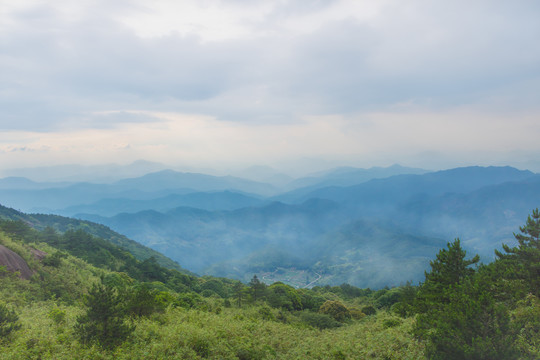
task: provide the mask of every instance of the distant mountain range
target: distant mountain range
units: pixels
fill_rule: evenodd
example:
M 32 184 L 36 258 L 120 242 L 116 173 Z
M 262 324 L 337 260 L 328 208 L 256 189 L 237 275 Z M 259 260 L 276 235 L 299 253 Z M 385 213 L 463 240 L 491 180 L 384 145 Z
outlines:
M 355 169 L 351 168 L 338 168 L 323 174 L 302 179 L 291 180 L 279 187 L 271 184 L 232 176 L 218 176 L 169 170 L 163 170 L 136 177 L 105 183 L 71 182 L 38 182 L 22 177 L 11 177 L 0 179 L 0 198 L 2 204 L 27 212 L 37 212 L 73 215 L 79 212 L 86 212 L 103 215 L 113 215 L 113 211 L 124 212 L 134 212 L 147 209 L 164 210 L 180 206 L 189 206 L 211 210 L 228 210 L 256 204 L 256 199 L 268 198 L 299 187 L 306 182 L 310 185 L 297 191 L 307 192 L 321 187 L 330 185 L 355 184 L 390 174 L 423 172 L 423 170 L 400 167 L 396 165 L 388 168 Z M 257 169 L 256 173 L 271 176 L 271 170 Z M 189 198 L 177 196 L 202 192 L 208 194 L 194 195 Z M 231 192 L 245 197 L 232 196 Z M 134 208 L 130 209 L 128 204 L 132 204 Z M 277 197 L 271 200 L 281 200 Z M 54 168 L 47 168 L 48 172 Z
M 281 186 L 229 176 L 222 177 L 166 170 L 106 184 L 77 183 L 73 184 L 40 183 L 19 179 L 0 179 L 0 198 L 8 206 L 72 216 L 102 224 L 170 257 L 186 268 L 197 273 L 231 277 L 248 280 L 253 274 L 279 273 L 278 269 L 301 269 L 306 274 L 306 282 L 316 281 L 315 285 L 349 283 L 359 286 L 379 287 L 421 280 L 430 260 L 445 243 L 458 236 L 467 250 L 481 255 L 486 262 L 492 260 L 494 248 L 499 248 L 502 242 L 513 243 L 513 235 L 524 222 L 529 212 L 540 205 L 540 175 L 509 167 L 467 167 L 434 172 L 397 166 L 386 168 L 357 169 L 342 168 L 287 182 L 283 176 Z M 272 174 L 265 169 L 258 169 L 260 177 Z

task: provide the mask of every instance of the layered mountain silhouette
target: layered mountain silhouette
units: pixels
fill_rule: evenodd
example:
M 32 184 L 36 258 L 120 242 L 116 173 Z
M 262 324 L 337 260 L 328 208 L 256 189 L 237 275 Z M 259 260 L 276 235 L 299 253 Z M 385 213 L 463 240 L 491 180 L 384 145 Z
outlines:
M 279 190 L 273 185 L 237 178 L 163 171 L 107 184 L 80 183 L 62 187 L 42 188 L 27 184 L 16 189 L 7 189 L 11 180 L 0 181 L 0 196 L 29 206 L 50 208 L 55 212 L 102 224 L 172 258 L 186 268 L 197 273 L 248 279 L 255 273 L 274 272 L 279 268 L 300 269 L 318 280 L 318 284 L 347 282 L 359 286 L 379 287 L 420 280 L 431 258 L 447 242 L 459 236 L 467 250 L 481 255 L 486 262 L 492 260 L 494 248 L 513 241 L 513 232 L 540 201 L 540 176 L 529 171 L 506 167 L 469 167 L 432 172 L 395 166 L 388 168 L 357 169 L 343 168 L 292 181 Z

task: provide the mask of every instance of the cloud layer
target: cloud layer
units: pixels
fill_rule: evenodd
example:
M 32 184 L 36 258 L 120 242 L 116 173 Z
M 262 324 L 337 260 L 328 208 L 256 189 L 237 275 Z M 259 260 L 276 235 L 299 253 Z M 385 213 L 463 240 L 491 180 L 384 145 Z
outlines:
M 532 164 L 540 153 L 540 146 L 531 138 L 539 133 L 540 99 L 540 5 L 534 1 L 507 2 L 491 1 L 434 3 L 429 1 L 181 1 L 98 1 L 25 1 L 3 7 L 0 13 L 0 109 L 0 159 L 3 164 L 37 161 L 55 163 L 114 160 L 121 162 L 143 158 L 172 163 L 262 163 L 277 163 L 291 158 L 309 157 L 359 164 L 398 162 L 437 167 L 437 162 L 445 159 L 450 167 L 465 162 Z

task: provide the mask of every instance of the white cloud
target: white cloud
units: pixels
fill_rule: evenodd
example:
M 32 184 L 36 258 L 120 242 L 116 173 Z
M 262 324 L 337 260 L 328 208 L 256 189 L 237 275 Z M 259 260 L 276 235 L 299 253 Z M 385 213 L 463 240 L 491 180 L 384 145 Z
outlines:
M 455 2 L 407 1 L 238 1 L 77 1 L 14 1 L 0 8 L 0 66 L 3 70 L 0 83 L 2 161 L 33 161 L 27 149 L 41 162 L 98 161 L 107 156 L 123 161 L 145 158 L 158 161 L 215 162 L 231 161 L 280 162 L 287 158 L 300 157 L 405 162 L 420 153 L 452 154 L 455 163 L 468 157 L 490 162 L 497 149 L 514 150 L 516 154 L 540 152 L 530 137 L 539 133 L 534 121 L 540 116 L 540 48 L 536 44 L 540 34 L 540 5 L 532 1 L 510 3 L 501 1 Z
M 521 127 L 514 126 L 509 115 L 484 114 L 468 108 L 444 113 L 406 112 L 369 113 L 361 116 L 345 117 L 341 115 L 307 117 L 295 123 L 269 124 L 245 123 L 219 120 L 208 116 L 132 111 L 134 122 L 125 121 L 109 128 L 76 130 L 43 134 L 23 131 L 4 133 L 0 136 L 0 160 L 4 163 L 36 165 L 53 156 L 58 163 L 76 163 L 81 161 L 94 164 L 108 162 L 112 159 L 126 163 L 142 158 L 177 165 L 196 167 L 214 166 L 222 169 L 232 164 L 247 165 L 261 161 L 276 165 L 303 158 L 317 158 L 329 161 L 365 164 L 383 164 L 429 162 L 433 165 L 442 158 L 448 158 L 447 163 L 456 166 L 476 161 L 486 165 L 501 164 L 501 154 L 508 153 L 531 154 L 538 153 L 537 136 L 540 131 L 540 124 L 534 114 L 521 114 Z M 438 157 L 422 158 L 435 151 Z

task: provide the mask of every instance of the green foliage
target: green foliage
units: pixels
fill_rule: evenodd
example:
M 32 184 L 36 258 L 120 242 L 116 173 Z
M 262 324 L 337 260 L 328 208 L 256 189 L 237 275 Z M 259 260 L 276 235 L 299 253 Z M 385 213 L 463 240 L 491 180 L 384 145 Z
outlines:
M 426 274 L 426 283 L 436 284 L 445 287 L 460 283 L 465 278 L 473 274 L 475 270 L 468 267 L 479 262 L 479 256 L 475 255 L 472 260 L 465 260 L 466 255 L 466 251 L 461 248 L 460 239 L 458 238 L 452 243 L 447 244 L 448 249 L 442 249 L 437 255 L 435 261 L 430 261 L 431 271 Z
M 528 219 L 526 226 L 520 228 L 522 234 L 516 236 L 520 246 L 514 249 L 504 245 L 505 255 L 497 251 L 498 260 L 488 266 L 481 266 L 477 272 L 467 267 L 478 261 L 477 257 L 467 261 L 458 240 L 448 246 L 448 251 L 442 249 L 435 261 L 431 262 L 432 272 L 426 274 L 426 282 L 420 287 L 415 307 L 420 311 L 413 332 L 418 338 L 427 340 L 426 355 L 431 359 L 514 359 L 518 357 L 533 358 L 537 355 L 538 344 L 533 339 L 537 339 L 539 324 L 532 319 L 540 312 L 534 304 L 535 297 L 531 293 L 529 303 L 525 306 L 520 302 L 511 319 L 508 304 L 514 303 L 523 296 L 523 290 L 537 291 L 540 259 L 538 245 L 538 237 L 540 233 L 540 214 L 536 209 Z
M 300 298 L 301 303 L 303 308 L 308 310 L 317 311 L 320 307 L 326 300 L 325 298 L 317 294 L 312 291 L 305 289 L 298 289 L 296 291 Z
M 369 316 L 370 315 L 374 315 L 378 312 L 377 311 L 372 305 L 369 305 L 362 307 L 361 311 L 365 314 Z
M 391 310 L 398 315 L 402 317 L 406 317 L 414 315 L 415 311 L 414 306 L 418 291 L 418 287 L 412 285 L 408 281 L 405 286 L 399 288 L 398 290 L 400 294 L 398 302 L 391 306 Z
M 520 228 L 520 233 L 514 235 L 518 242 L 518 246 L 512 248 L 507 245 L 503 244 L 503 248 L 506 254 L 496 251 L 496 255 L 501 260 L 505 260 L 505 266 L 511 269 L 511 273 L 507 273 L 511 278 L 514 277 L 522 281 L 527 291 L 537 296 L 540 296 L 540 212 L 537 207 L 528 217 L 525 225 Z
M 59 325 L 65 323 L 66 317 L 66 311 L 58 308 L 54 308 L 49 312 L 48 317 L 53 320 L 53 322 L 57 325 Z
M 53 254 L 46 257 L 42 260 L 43 265 L 48 266 L 54 267 L 58 267 L 61 265 L 62 259 L 66 258 L 68 254 L 58 251 L 57 251 L 53 253 Z
M 529 294 L 522 300 L 518 302 L 518 306 L 512 313 L 512 320 L 511 324 L 513 331 L 517 333 L 518 337 L 516 342 L 516 346 L 523 359 L 540 359 L 540 299 L 532 294 Z
M 296 290 L 292 287 L 283 283 L 277 282 L 268 287 L 267 292 L 267 301 L 269 305 L 275 308 L 280 308 L 291 311 L 294 310 L 302 310 L 303 308 L 301 300 Z
M 490 291 L 489 284 L 483 283 L 479 279 L 471 278 L 459 285 L 449 294 L 450 302 L 430 312 L 418 316 L 415 332 L 429 341 L 426 349 L 428 358 L 439 359 L 515 359 L 516 353 L 513 345 L 515 337 L 511 330 L 508 310 L 501 304 L 495 302 L 493 295 Z
M 260 307 L 258 311 L 259 314 L 263 320 L 271 321 L 275 320 L 275 317 L 271 309 L 271 308 L 266 305 L 265 305 L 261 307 Z
M 69 359 L 76 358 L 99 359 L 173 358 L 258 359 L 421 359 L 426 355 L 431 359 L 539 359 L 540 302 L 531 290 L 535 289 L 531 273 L 537 260 L 527 252 L 506 252 L 493 263 L 474 270 L 470 268 L 475 259 L 467 260 L 459 243 L 449 244 L 432 263 L 432 272 L 426 274 L 426 282 L 419 287 L 409 285 L 372 291 L 346 285 L 296 289 L 282 283 L 271 284 L 262 294 L 252 292 L 258 279 L 253 278 L 248 287 L 230 279 L 206 277 L 199 278 L 163 268 L 154 260 L 140 261 L 125 252 L 101 246 L 94 236 L 74 231 L 67 237 L 50 229 L 39 232 L 24 225 L 14 223 L 15 239 L 0 232 L 0 241 L 24 256 L 36 274 L 29 282 L 9 275 L 0 276 L 0 297 L 8 304 L 7 313 L 16 315 L 15 328 L 23 327 L 24 331 L 11 330 L 8 341 L 0 341 L 1 359 L 40 358 Z M 535 213 L 524 229 L 523 246 L 529 248 L 535 243 Z M 58 257 L 60 261 L 40 262 L 31 258 L 30 247 L 47 252 L 49 258 Z M 350 313 L 337 322 L 328 303 L 338 303 L 335 313 Z M 237 300 L 238 292 L 241 297 L 241 307 L 227 307 L 227 303 Z M 320 309 L 326 304 L 328 313 L 318 313 L 304 309 Z M 87 253 L 96 250 L 101 259 Z M 79 300 L 87 292 L 83 308 Z M 422 311 L 415 318 L 411 316 L 418 308 Z M 86 261 L 74 256 L 78 252 Z M 94 285 L 98 276 L 102 283 Z
M 371 289 L 362 289 L 351 285 L 346 283 L 339 285 L 339 287 L 342 295 L 347 298 L 354 298 L 358 297 L 367 296 L 371 293 Z
M 160 291 L 154 289 L 150 289 L 148 285 L 143 284 L 136 287 L 123 291 L 125 302 L 124 307 L 128 315 L 139 317 L 147 317 L 156 312 L 164 312 L 167 305 L 166 298 L 162 297 Z
M 441 249 L 437 255 L 435 260 L 430 262 L 431 271 L 425 273 L 425 281 L 419 290 L 415 306 L 417 311 L 421 313 L 427 312 L 432 306 L 443 306 L 449 302 L 449 291 L 465 279 L 475 273 L 475 270 L 470 268 L 470 266 L 479 262 L 479 256 L 477 255 L 470 260 L 465 260 L 466 255 L 466 251 L 461 248 L 460 239 L 455 239 L 455 242 L 447 244 L 448 249 Z
M 376 299 L 376 304 L 378 308 L 389 308 L 393 305 L 401 300 L 402 296 L 402 292 L 400 288 L 394 288 L 384 292 L 383 294 Z
M 300 318 L 304 323 L 322 330 L 323 329 L 329 329 L 336 328 L 342 326 L 342 323 L 338 321 L 332 316 L 330 314 L 320 313 L 316 313 L 308 311 L 304 311 L 300 313 Z
M 256 275 L 254 275 L 249 284 L 250 290 L 250 294 L 252 298 L 253 301 L 257 301 L 263 299 L 265 296 L 267 285 L 260 281 Z
M 238 307 L 241 307 L 244 300 L 245 300 L 247 293 L 247 288 L 239 281 L 235 283 L 233 288 L 235 301 Z
M 346 307 L 339 301 L 334 301 L 328 300 L 319 308 L 319 313 L 328 315 L 335 319 L 336 321 L 343 322 L 347 320 L 351 319 L 351 314 L 347 307 Z
M 383 327 L 385 328 L 389 328 L 398 326 L 402 324 L 402 320 L 401 320 L 397 318 L 388 318 L 390 319 L 385 319 L 383 322 Z
M 198 306 L 203 303 L 204 303 L 204 301 L 199 294 L 189 292 L 187 293 L 182 293 L 178 294 L 176 301 L 178 304 L 180 306 L 187 309 L 194 308 Z
M 5 339 L 12 334 L 11 333 L 21 328 L 18 315 L 16 314 L 14 310 L 10 309 L 4 304 L 0 303 L 0 339 Z
M 228 291 L 226 286 L 221 280 L 214 278 L 208 278 L 210 279 L 206 279 L 203 283 L 199 285 L 199 288 L 204 291 L 206 291 L 204 290 L 210 291 L 214 294 L 216 294 L 221 297 L 224 298 L 228 297 Z
M 78 317 L 75 327 L 76 334 L 83 344 L 97 344 L 105 348 L 113 348 L 123 343 L 134 330 L 134 327 L 125 323 L 126 309 L 123 298 L 121 298 L 115 288 L 101 284 L 95 284 L 89 292 L 85 299 L 86 313 Z

